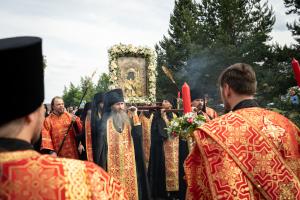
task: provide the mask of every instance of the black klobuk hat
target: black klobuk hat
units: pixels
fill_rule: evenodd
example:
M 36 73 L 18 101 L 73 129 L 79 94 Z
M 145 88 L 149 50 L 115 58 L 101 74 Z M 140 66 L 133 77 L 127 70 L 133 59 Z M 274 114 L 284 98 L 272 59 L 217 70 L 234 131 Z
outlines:
M 35 111 L 42 103 L 44 99 L 44 72 L 43 65 L 42 44 L 42 40 L 37 37 L 15 37 L 11 38 L 0 39 L 0 57 L 1 67 L 0 90 L 2 94 L 0 98 L 0 103 L 2 106 L 0 118 L 0 125 L 1 125 L 15 119 L 23 117 Z
M 110 91 L 106 93 L 105 92 L 104 99 L 104 112 L 110 112 L 111 110 L 111 106 L 116 103 L 123 102 L 124 102 L 124 98 L 122 89 L 114 89 Z
M 100 93 L 96 93 L 94 96 L 93 100 L 95 103 L 96 104 L 100 104 L 98 103 L 103 102 L 104 97 L 104 93 L 103 92 L 98 92 Z
M 201 91 L 194 89 L 192 90 L 191 91 L 191 101 L 195 100 L 196 99 L 203 99 L 204 97 L 203 93 Z

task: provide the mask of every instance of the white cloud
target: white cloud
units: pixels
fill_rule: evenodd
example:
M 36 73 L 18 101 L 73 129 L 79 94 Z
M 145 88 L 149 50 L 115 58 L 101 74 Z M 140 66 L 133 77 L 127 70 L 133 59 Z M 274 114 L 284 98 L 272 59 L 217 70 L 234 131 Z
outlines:
M 68 87 L 71 81 L 75 84 L 79 84 L 81 76 L 85 76 L 89 75 L 96 69 L 98 69 L 98 74 L 108 71 L 108 56 L 107 52 L 108 48 L 115 44 L 120 43 L 139 45 L 146 45 L 152 47 L 167 33 L 169 22 L 169 18 L 174 6 L 174 0 L 83 0 L 25 0 L 0 1 L 0 24 L 1 28 L 0 37 L 9 37 L 19 35 L 36 35 L 43 38 L 43 51 L 47 58 L 47 67 L 45 73 L 45 81 L 46 97 L 45 102 L 49 102 L 53 96 L 61 95 L 65 85 Z M 296 16 L 285 16 L 285 9 L 281 0 L 272 0 L 271 4 L 273 5 L 277 18 L 272 35 L 274 39 L 281 44 L 289 44 L 294 41 L 285 26 L 287 21 L 292 21 Z
M 101 1 L 91 0 L 48 1 L 28 0 L 26 1 L 16 0 L 9 1 L 0 3 L 0 19 L 7 19 L 0 21 L 0 26 L 5 28 L 1 29 L 0 37 L 9 37 L 19 35 L 36 35 L 43 38 L 43 51 L 47 58 L 47 67 L 45 73 L 45 83 L 46 97 L 45 102 L 49 102 L 53 96 L 61 95 L 65 85 L 69 86 L 70 82 L 79 84 L 81 76 L 89 76 L 96 68 L 99 76 L 99 74 L 108 71 L 108 56 L 107 52 L 108 48 L 117 43 L 131 43 L 135 45 L 146 45 L 152 47 L 161 39 L 162 35 L 167 32 L 169 19 L 169 15 L 173 7 L 173 0 L 165 0 L 162 2 L 159 0 L 130 0 L 126 1 L 110 0 Z

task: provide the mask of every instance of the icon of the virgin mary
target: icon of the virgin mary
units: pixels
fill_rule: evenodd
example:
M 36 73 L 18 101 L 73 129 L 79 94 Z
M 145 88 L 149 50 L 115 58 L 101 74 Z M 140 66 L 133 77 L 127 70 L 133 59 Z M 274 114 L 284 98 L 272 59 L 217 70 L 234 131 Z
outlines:
M 136 83 L 135 76 L 136 78 L 135 71 L 133 68 L 130 68 L 127 73 L 127 75 L 125 83 L 125 92 L 127 97 L 136 97 L 137 93 L 136 95 Z

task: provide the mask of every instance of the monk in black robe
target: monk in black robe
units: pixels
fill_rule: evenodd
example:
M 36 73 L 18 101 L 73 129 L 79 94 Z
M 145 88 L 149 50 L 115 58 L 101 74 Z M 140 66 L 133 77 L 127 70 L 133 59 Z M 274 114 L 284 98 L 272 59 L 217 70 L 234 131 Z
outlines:
M 101 123 L 103 112 L 103 103 L 104 93 L 100 92 L 95 94 L 91 105 L 91 135 L 92 147 L 93 157 L 93 161 L 97 163 L 99 162 L 99 147 L 97 144 L 97 138 L 99 137 L 101 129 Z
M 137 112 L 136 107 L 130 114 L 130 118 L 125 107 L 122 89 L 116 89 L 106 93 L 104 99 L 104 114 L 101 123 L 101 128 L 99 137 L 97 139 L 97 145 L 99 149 L 99 159 L 95 162 L 108 171 L 106 172 L 120 180 L 121 184 L 125 189 L 130 200 L 131 199 L 136 199 L 145 200 L 150 199 L 150 192 L 144 159 L 142 136 L 142 129 Z
M 155 112 L 152 122 L 151 131 L 151 139 L 150 158 L 148 171 L 148 175 L 150 182 L 151 192 L 153 199 L 185 199 L 186 187 L 185 180 L 183 180 L 184 174 L 183 163 L 188 154 L 188 147 L 186 141 L 179 140 L 179 138 L 171 139 L 168 136 L 166 129 L 167 125 L 178 113 L 176 114 L 172 112 L 165 112 L 165 109 L 169 109 L 172 107 L 171 102 L 174 102 L 170 96 L 163 101 L 163 109 Z

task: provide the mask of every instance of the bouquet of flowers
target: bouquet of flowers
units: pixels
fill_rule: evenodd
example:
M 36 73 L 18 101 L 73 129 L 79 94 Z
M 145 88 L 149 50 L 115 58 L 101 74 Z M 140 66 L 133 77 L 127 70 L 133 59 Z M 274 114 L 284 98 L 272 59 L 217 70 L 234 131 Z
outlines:
M 201 125 L 206 121 L 205 117 L 201 115 L 197 115 L 196 113 L 190 112 L 191 113 L 187 113 L 181 117 L 179 117 L 175 118 L 171 121 L 166 129 L 169 136 L 169 137 L 174 138 L 179 136 L 180 138 L 184 140 L 188 140 L 188 138 L 192 137 L 192 134 L 195 129 Z

